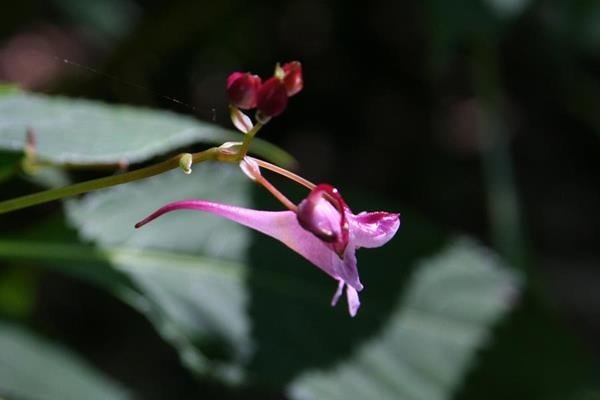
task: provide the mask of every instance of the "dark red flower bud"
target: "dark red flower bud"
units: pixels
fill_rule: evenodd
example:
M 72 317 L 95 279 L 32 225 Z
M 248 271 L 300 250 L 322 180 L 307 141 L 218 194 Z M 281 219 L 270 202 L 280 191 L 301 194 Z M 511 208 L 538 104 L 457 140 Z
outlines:
M 251 109 L 256 107 L 257 103 L 257 93 L 261 85 L 261 80 L 259 76 L 248 73 L 236 72 L 232 72 L 227 79 L 227 84 L 226 89 L 230 104 L 231 104 L 241 109 Z
M 301 63 L 297 61 L 293 61 L 283 65 L 281 68 L 283 69 L 284 73 L 283 81 L 285 86 L 288 97 L 292 96 L 296 94 L 303 89 L 303 80 Z
M 257 108 L 261 114 L 267 117 L 274 117 L 282 113 L 287 106 L 288 98 L 285 85 L 278 77 L 272 77 L 263 84 L 259 89 L 257 95 Z

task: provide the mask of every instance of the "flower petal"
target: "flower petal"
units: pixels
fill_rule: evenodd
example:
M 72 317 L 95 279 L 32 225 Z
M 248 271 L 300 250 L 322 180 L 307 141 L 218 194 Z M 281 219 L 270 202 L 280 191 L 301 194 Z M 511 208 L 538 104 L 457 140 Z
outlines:
M 345 286 L 345 282 L 341 279 L 339 280 L 338 281 L 338 286 L 336 291 L 331 301 L 331 305 L 332 307 L 336 305 L 339 300 L 340 297 L 343 292 L 344 286 Z
M 329 184 L 319 184 L 311 190 L 310 194 L 298 205 L 297 214 L 298 220 L 301 226 L 326 242 L 331 243 L 335 251 L 341 256 L 346 248 L 350 238 L 349 225 L 347 218 L 351 213 L 344 201 L 338 190 Z
M 263 211 L 232 206 L 200 200 L 184 200 L 168 204 L 159 209 L 135 225 L 138 228 L 167 212 L 182 209 L 190 209 L 207 212 L 214 214 L 249 227 L 280 241 L 301 255 L 335 279 L 343 279 L 347 276 L 352 278 L 355 283 L 354 274 L 347 273 L 348 267 L 330 247 L 311 233 L 302 228 L 299 224 L 295 213 L 291 211 Z M 356 262 L 354 258 L 353 265 L 356 271 Z M 362 284 L 356 289 L 362 288 Z
M 301 201 L 298 205 L 297 217 L 299 222 L 303 228 L 309 231 L 324 241 L 330 243 L 340 240 L 342 234 L 340 225 L 341 216 L 339 211 L 329 202 L 324 198 L 322 194 L 315 196 L 311 194 L 307 198 Z
M 279 79 L 275 77 L 272 77 L 263 84 L 257 91 L 257 100 L 256 104 L 259 111 L 266 116 L 270 117 L 274 117 L 279 115 L 286 109 L 288 101 L 288 97 L 286 92 L 286 88 L 283 82 Z
M 394 236 L 400 225 L 400 214 L 396 213 L 378 212 L 363 212 L 357 215 L 353 215 L 347 212 L 347 217 L 350 223 L 351 241 L 356 248 L 363 247 L 370 248 L 379 247 L 385 244 Z
M 344 251 L 342 263 L 338 264 L 340 268 L 338 272 L 339 274 L 348 285 L 359 291 L 363 290 L 363 286 L 360 281 L 358 273 L 357 264 L 356 254 L 355 253 L 356 249 L 353 245 L 349 244 Z
M 240 168 L 247 177 L 253 181 L 257 181 L 257 178 L 261 176 L 260 168 L 255 160 L 256 159 L 246 156 L 239 163 Z
M 257 93 L 261 86 L 261 80 L 259 76 L 248 73 L 232 72 L 227 79 L 226 92 L 230 103 L 241 109 L 251 109 L 256 107 L 257 97 Z
M 293 61 L 285 64 L 281 67 L 284 73 L 283 81 L 285 85 L 288 97 L 290 97 L 296 94 L 303 89 L 303 83 L 302 70 L 301 63 L 297 61 Z
M 357 313 L 360 306 L 360 302 L 357 291 L 352 287 L 348 285 L 346 285 L 346 293 L 348 305 L 349 312 L 352 317 L 354 317 Z
M 250 118 L 245 114 L 238 108 L 234 106 L 230 106 L 230 117 L 232 122 L 237 129 L 243 133 L 247 133 L 253 128 L 253 124 Z

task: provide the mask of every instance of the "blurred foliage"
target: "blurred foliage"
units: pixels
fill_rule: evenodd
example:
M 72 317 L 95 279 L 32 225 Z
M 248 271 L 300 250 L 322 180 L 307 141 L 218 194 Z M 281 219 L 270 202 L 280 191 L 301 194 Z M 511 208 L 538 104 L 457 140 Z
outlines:
M 592 399 L 598 397 L 598 300 L 600 160 L 600 3 L 593 0 L 505 0 L 325 2 L 299 0 L 288 2 L 109 0 L 87 2 L 22 0 L 0 14 L 0 79 L 46 95 L 19 92 L 14 84 L 0 86 L 0 189 L 2 200 L 66 182 L 97 177 L 113 169 L 79 169 L 62 163 L 130 162 L 144 164 L 158 157 L 240 137 L 231 132 L 223 91 L 226 74 L 237 69 L 268 75 L 275 61 L 302 60 L 306 88 L 260 136 L 292 153 L 308 179 L 336 183 L 354 210 L 401 210 L 403 224 L 396 238 L 384 248 L 359 251 L 359 266 L 365 289 L 358 318 L 349 319 L 342 303 L 334 310 L 327 305 L 335 283 L 283 246 L 225 221 L 195 213 L 179 212 L 135 232 L 131 225 L 164 202 L 193 196 L 264 209 L 278 208 L 271 198 L 248 183 L 237 169 L 224 165 L 198 165 L 190 177 L 177 172 L 69 200 L 0 216 L 0 339 L 1 353 L 0 397 L 27 399 L 81 397 L 117 398 L 131 392 L 139 398 L 310 398 L 389 397 L 477 399 Z M 40 159 L 57 164 L 31 175 L 22 168 L 24 133 L 27 126 L 35 128 Z M 497 292 L 522 275 L 523 292 L 510 314 Z M 292 161 L 286 153 L 266 142 L 257 142 L 256 152 L 280 162 Z M 429 304 L 444 318 L 437 325 L 412 324 Z M 470 326 L 477 334 L 458 341 L 455 329 L 475 314 L 480 317 Z M 456 233 L 477 238 L 482 245 L 448 240 Z M 297 201 L 305 193 L 278 182 Z M 440 284 L 420 291 L 427 276 Z M 112 376 L 94 371 L 90 363 Z
M 141 311 L 145 312 L 163 336 L 180 350 L 182 359 L 196 373 L 211 373 L 211 360 L 202 354 L 203 343 L 209 343 L 212 348 L 223 348 L 216 353 L 223 358 L 222 363 L 239 363 L 250 355 L 249 322 L 245 314 L 249 297 L 243 285 L 246 272 L 244 265 L 244 252 L 248 239 L 247 230 L 206 215 L 195 220 L 187 212 L 177 213 L 174 218 L 161 219 L 139 230 L 131 229 L 135 223 L 162 205 L 175 200 L 189 198 L 205 198 L 243 205 L 248 203 L 248 183 L 235 165 L 200 165 L 195 167 L 193 176 L 187 176 L 178 170 L 126 186 L 88 195 L 79 202 L 72 201 L 67 204 L 67 217 L 84 238 L 96 242 L 103 248 L 107 261 L 132 280 L 136 291 L 141 292 L 144 298 L 133 301 Z M 212 373 L 236 374 L 229 370 Z M 226 375 L 224 379 L 240 379 L 239 377 Z
M 35 156 L 46 162 L 62 164 L 77 164 L 83 167 L 87 164 L 136 163 L 165 152 L 188 145 L 199 142 L 219 145 L 226 141 L 240 141 L 241 134 L 223 130 L 212 124 L 201 122 L 192 118 L 167 112 L 159 112 L 124 106 L 112 106 L 85 100 L 73 100 L 56 97 L 51 98 L 37 95 L 17 93 L 0 97 L 0 113 L 3 117 L 0 123 L 0 149 L 15 150 L 23 150 L 26 143 L 24 131 L 28 130 L 32 133 L 35 149 Z M 258 139 L 253 145 L 252 150 L 264 157 L 284 166 L 290 165 L 294 161 L 288 153 Z
M 95 242 L 98 248 L 44 240 L 43 234 L 34 240 L 0 242 L 0 253 L 6 258 L 49 260 L 66 273 L 85 278 L 105 288 L 129 305 L 146 315 L 161 335 L 179 351 L 182 362 L 197 375 L 209 374 L 227 382 L 263 383 L 273 388 L 282 387 L 299 372 L 312 365 L 321 364 L 350 351 L 351 346 L 389 318 L 381 311 L 390 309 L 395 291 L 390 289 L 382 300 L 378 291 L 363 300 L 381 308 L 364 309 L 359 320 L 351 320 L 343 313 L 333 316 L 323 300 L 330 296 L 330 291 L 315 280 L 315 270 L 305 276 L 306 262 L 280 246 L 276 250 L 270 241 L 251 247 L 249 259 L 247 254 L 249 237 L 246 229 L 207 215 L 194 216 L 197 222 L 184 212 L 162 219 L 138 231 L 132 229 L 135 222 L 167 202 L 185 198 L 202 198 L 222 201 L 240 205 L 249 204 L 248 181 L 237 167 L 229 165 L 199 165 L 190 177 L 177 170 L 139 182 L 85 195 L 81 200 L 66 200 L 66 218 L 79 232 L 80 237 Z M 467 275 L 447 278 L 451 288 L 456 280 L 477 290 L 473 295 L 481 307 L 490 291 L 484 285 L 500 285 L 499 292 L 516 291 L 516 285 L 494 275 L 479 277 L 467 268 Z M 122 134 L 118 129 L 105 130 L 102 137 L 89 130 L 45 128 L 39 131 L 39 135 L 57 136 L 68 142 L 70 136 L 76 136 L 81 144 L 113 136 L 118 139 Z M 470 350 L 479 344 L 480 332 L 472 338 L 470 333 L 460 340 L 469 346 L 454 351 L 462 361 L 453 365 L 453 380 L 461 376 L 470 359 Z M 95 126 L 100 127 L 115 119 L 111 113 L 90 112 L 72 113 L 68 120 L 73 126 L 83 125 L 94 114 L 97 119 Z M 18 101 L 4 115 L 5 126 L 26 126 L 39 121 L 36 113 L 17 123 L 8 123 L 10 117 L 21 114 Z M 475 308 L 468 318 L 483 312 L 482 331 L 497 317 L 498 308 Z M 389 246 L 386 253 L 380 251 L 378 258 L 361 262 L 362 268 L 387 262 L 395 246 Z M 281 323 L 287 314 L 293 318 L 280 325 L 285 331 L 273 332 L 272 313 L 281 313 Z M 425 359 L 416 363 L 428 363 L 428 344 L 421 344 L 422 350 L 415 347 L 411 360 L 420 353 Z M 432 295 L 449 302 L 449 296 L 426 290 L 419 301 L 427 303 Z M 391 280 L 390 272 L 381 268 L 371 282 Z M 99 147 L 107 153 L 124 149 L 117 140 L 109 141 L 110 146 Z M 137 124 L 140 136 L 154 114 L 145 114 Z M 415 252 L 396 251 L 397 255 L 404 252 L 402 265 L 411 265 Z M 463 289 L 455 288 L 459 309 L 472 300 L 462 300 Z M 416 238 L 418 231 L 411 235 L 413 228 L 427 229 L 425 223 L 411 225 L 406 233 Z M 430 228 L 426 241 L 436 243 L 439 236 Z M 249 289 L 245 284 L 249 260 L 252 267 Z M 454 385 L 444 385 L 439 394 L 445 396 Z M 476 255 L 476 263 L 486 270 L 486 261 Z M 339 331 L 351 332 L 342 341 Z M 273 264 L 274 250 L 282 253 Z M 102 110 L 105 105 L 84 105 Z M 440 256 L 451 264 L 452 256 Z M 250 330 L 253 325 L 256 330 L 251 340 Z M 428 393 L 428 388 L 420 387 L 418 391 Z M 130 124 L 131 133 L 135 134 L 134 124 Z M 251 309 L 252 320 L 245 313 Z M 26 101 L 22 108 L 31 109 Z M 403 275 L 407 272 L 396 268 Z M 10 139 L 11 130 L 5 136 Z
M 406 294 L 400 306 L 394 310 L 383 332 L 359 347 L 351 358 L 328 373 L 308 373 L 298 379 L 291 387 L 292 398 L 299 399 L 307 398 L 354 399 L 375 398 L 382 399 L 446 399 L 453 393 L 472 357 L 472 353 L 488 337 L 486 326 L 509 308 L 515 300 L 519 285 L 514 274 L 498 266 L 497 261 L 488 253 L 467 240 L 461 239 L 454 241 L 435 258 L 425 261 L 418 268 L 408 285 Z
M 114 382 L 92 368 L 65 349 L 56 346 L 10 324 L 0 323 L 0 391 L 9 398 L 62 400 L 73 399 L 124 399 L 129 397 L 125 390 Z

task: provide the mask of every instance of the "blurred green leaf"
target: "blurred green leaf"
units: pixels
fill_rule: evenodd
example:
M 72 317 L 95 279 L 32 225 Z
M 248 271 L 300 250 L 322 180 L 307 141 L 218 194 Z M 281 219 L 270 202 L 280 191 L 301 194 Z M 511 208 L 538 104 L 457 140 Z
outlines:
M 241 360 L 238 353 L 248 350 L 246 320 L 239 318 L 239 304 L 246 300 L 240 297 L 244 268 L 237 263 L 220 261 L 198 256 L 183 255 L 173 252 L 106 246 L 100 249 L 77 243 L 61 243 L 38 238 L 33 240 L 0 240 L 0 257 L 7 261 L 36 260 L 41 262 L 39 266 L 56 270 L 100 286 L 147 317 L 155 326 L 157 330 L 172 346 L 178 350 L 185 365 L 195 373 L 215 373 L 225 380 L 234 381 L 241 379 L 239 367 Z M 239 343 L 225 344 L 226 350 L 215 360 L 202 353 L 208 348 L 207 344 L 218 345 L 225 340 L 234 341 L 239 338 Z M 221 296 L 227 296 L 227 302 L 220 304 L 211 304 Z M 215 290 L 220 292 L 215 296 Z
M 247 229 L 206 214 L 182 211 L 160 219 L 136 231 L 133 226 L 136 222 L 167 202 L 188 198 L 204 198 L 241 205 L 248 204 L 248 181 L 235 165 L 199 165 L 189 177 L 178 170 L 143 181 L 89 195 L 80 200 L 69 201 L 66 208 L 69 219 L 80 232 L 81 236 L 98 244 L 109 262 L 130 277 L 137 292 L 142 293 L 140 298 L 127 300 L 149 317 L 160 333 L 178 349 L 186 365 L 196 372 L 215 372 L 231 379 L 239 379 L 238 372 L 232 369 L 220 369 L 230 362 L 237 364 L 247 358 L 250 352 L 250 323 L 246 311 L 248 296 L 244 282 L 246 271 L 244 266 L 245 254 L 249 237 Z M 222 361 L 211 364 L 203 351 L 219 353 L 211 355 L 213 359 Z
M 291 397 L 297 399 L 362 399 L 366 398 L 389 399 L 414 399 L 433 400 L 450 398 L 471 364 L 475 352 L 488 338 L 489 329 L 512 305 L 518 292 L 519 278 L 515 273 L 503 266 L 489 251 L 470 241 L 462 239 L 456 241 L 440 254 L 422 263 L 409 284 L 403 301 L 399 303 L 381 333 L 358 348 L 350 359 L 329 370 L 308 372 L 292 383 L 289 390 Z
M 110 105 L 95 101 L 19 93 L 0 97 L 0 149 L 20 151 L 24 148 L 26 128 L 31 128 L 35 135 L 37 155 L 42 159 L 57 163 L 91 164 L 96 163 L 118 163 L 124 161 L 131 163 L 139 162 L 175 149 L 198 142 L 214 144 L 220 144 L 226 141 L 238 141 L 242 139 L 242 135 L 184 115 L 123 105 Z M 282 165 L 289 165 L 294 161 L 288 153 L 262 141 L 258 140 L 253 143 L 252 149 L 258 154 Z
M 33 335 L 22 329 L 0 321 L 0 395 L 12 398 L 35 400 L 103 399 L 124 399 L 129 397 L 127 393 L 123 387 L 89 365 L 69 351 Z

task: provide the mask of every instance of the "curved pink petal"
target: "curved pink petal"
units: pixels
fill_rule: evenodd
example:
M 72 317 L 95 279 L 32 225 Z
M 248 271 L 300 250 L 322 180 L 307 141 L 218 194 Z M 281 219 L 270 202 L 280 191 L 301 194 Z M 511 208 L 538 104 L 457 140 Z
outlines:
M 378 212 L 362 212 L 357 215 L 347 213 L 347 217 L 350 225 L 350 229 L 351 237 L 350 242 L 357 248 L 363 247 L 368 248 L 380 247 L 386 243 L 394 236 L 400 225 L 400 214 L 396 213 Z
M 347 284 L 359 291 L 363 290 L 363 286 L 360 281 L 358 273 L 357 264 L 356 253 L 356 248 L 353 243 L 349 243 L 344 251 L 342 262 L 337 266 L 340 267 L 339 274 Z
M 329 243 L 335 242 L 339 240 L 342 234 L 341 229 L 341 214 L 331 203 L 324 199 L 322 195 L 315 196 L 311 196 L 301 201 L 298 205 L 298 211 L 297 218 L 302 227 L 315 235 L 321 239 Z
M 348 304 L 349 314 L 353 317 L 356 315 L 360 306 L 360 302 L 359 297 L 357 292 L 352 286 L 348 285 L 346 285 L 346 295 Z
M 343 292 L 343 290 L 345 286 L 345 282 L 341 279 L 339 280 L 338 281 L 338 286 L 331 301 L 331 306 L 335 306 L 339 300 L 339 299 Z
M 168 212 L 180 209 L 190 209 L 212 213 L 259 231 L 280 241 L 301 255 L 335 279 L 342 279 L 360 291 L 362 286 L 358 279 L 358 275 L 356 267 L 356 259 L 352 251 L 348 248 L 343 260 L 324 242 L 300 226 L 297 220 L 296 214 L 291 211 L 263 211 L 232 206 L 200 200 L 184 200 L 168 204 L 159 209 L 135 225 L 138 228 L 158 217 Z
M 341 279 L 338 282 L 338 286 L 336 291 L 332 299 L 331 304 L 333 306 L 335 306 L 343 292 L 343 289 L 346 288 L 346 294 L 348 305 L 349 314 L 353 317 L 357 314 L 360 304 L 358 293 L 352 286 L 348 285 Z
M 350 236 L 348 218 L 347 216 L 350 212 L 347 206 L 338 190 L 329 184 L 319 184 L 314 187 L 306 198 L 300 202 L 297 208 L 297 217 L 301 226 L 324 241 L 331 244 L 336 253 L 341 256 L 348 245 Z

